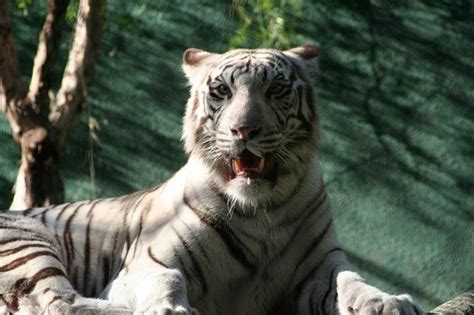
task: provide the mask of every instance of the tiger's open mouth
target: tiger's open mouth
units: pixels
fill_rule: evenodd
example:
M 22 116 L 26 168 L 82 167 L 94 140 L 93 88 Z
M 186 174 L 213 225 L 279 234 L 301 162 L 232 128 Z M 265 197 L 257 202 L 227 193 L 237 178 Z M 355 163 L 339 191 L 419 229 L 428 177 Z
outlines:
M 231 178 L 232 179 L 239 177 L 253 179 L 264 178 L 267 174 L 269 170 L 269 164 L 263 157 L 259 157 L 246 149 L 236 156 L 232 158 L 230 158 Z

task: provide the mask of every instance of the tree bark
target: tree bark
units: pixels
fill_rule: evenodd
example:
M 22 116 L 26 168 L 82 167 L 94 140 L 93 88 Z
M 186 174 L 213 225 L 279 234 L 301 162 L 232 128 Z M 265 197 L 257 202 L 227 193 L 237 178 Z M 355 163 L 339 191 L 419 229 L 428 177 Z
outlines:
M 21 163 L 15 184 L 13 201 L 10 208 L 17 210 L 60 203 L 64 201 L 64 192 L 63 183 L 59 172 L 60 158 L 65 149 L 66 142 L 73 129 L 74 124 L 82 112 L 82 106 L 87 95 L 87 84 L 90 83 L 98 53 L 98 45 L 102 28 L 105 0 L 81 0 L 78 13 L 74 36 L 60 90 L 54 104 L 50 104 L 51 101 L 49 97 L 52 77 L 52 68 L 55 61 L 65 14 L 69 0 L 49 0 L 47 16 L 40 35 L 37 53 L 35 58 L 30 86 L 27 93 L 21 77 L 11 26 L 9 1 L 0 1 L 0 107 L 5 113 L 12 129 L 12 134 L 21 151 Z
M 15 45 L 12 36 L 12 31 L 10 17 L 10 1 L 0 1 L 0 97 L 0 107 L 7 115 L 12 108 L 25 97 L 26 93 L 23 81 L 22 82 L 17 58 Z M 14 133 L 19 128 L 15 128 Z
M 57 95 L 56 101 L 49 116 L 51 122 L 59 132 L 59 147 L 61 152 L 63 152 L 68 139 L 73 129 L 73 126 L 80 116 L 83 110 L 83 105 L 88 93 L 87 88 L 92 78 L 95 64 L 98 58 L 100 38 L 102 33 L 105 11 L 105 0 L 81 0 L 76 25 L 75 33 L 67 64 L 66 65 L 61 85 Z
M 474 284 L 468 290 L 461 295 L 437 307 L 428 314 L 474 314 Z
M 43 116 L 47 117 L 49 113 L 50 102 L 49 93 L 52 81 L 52 70 L 55 62 L 64 22 L 65 15 L 69 0 L 57 0 L 48 2 L 48 12 L 41 32 L 39 37 L 39 41 L 37 51 L 34 62 L 31 80 L 28 95 L 32 103 L 36 105 Z

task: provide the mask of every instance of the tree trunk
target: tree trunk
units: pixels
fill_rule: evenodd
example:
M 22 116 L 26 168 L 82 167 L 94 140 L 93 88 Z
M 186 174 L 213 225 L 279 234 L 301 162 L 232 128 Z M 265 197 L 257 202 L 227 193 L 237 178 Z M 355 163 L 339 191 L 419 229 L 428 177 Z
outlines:
M 87 93 L 87 85 L 91 80 L 98 53 L 98 45 L 102 28 L 105 8 L 105 0 L 81 0 L 79 7 L 73 41 L 56 103 L 52 104 L 49 97 L 52 77 L 52 68 L 55 61 L 65 14 L 69 0 L 48 0 L 48 13 L 40 35 L 37 53 L 35 58 L 30 86 L 27 93 L 22 81 L 11 26 L 9 1 L 0 1 L 0 107 L 5 113 L 12 129 L 13 137 L 21 151 L 21 163 L 15 184 L 13 201 L 10 208 L 17 210 L 60 203 L 64 201 L 64 192 L 63 183 L 59 173 L 60 159 L 75 123 L 80 116 Z
M 21 164 L 18 173 L 15 185 L 15 193 L 11 208 L 17 210 L 25 209 L 38 206 L 48 206 L 54 204 L 60 203 L 64 201 L 64 192 L 63 183 L 59 171 L 59 162 L 58 145 L 56 139 L 54 130 L 38 124 L 33 128 L 28 130 L 22 134 L 19 140 L 21 151 Z

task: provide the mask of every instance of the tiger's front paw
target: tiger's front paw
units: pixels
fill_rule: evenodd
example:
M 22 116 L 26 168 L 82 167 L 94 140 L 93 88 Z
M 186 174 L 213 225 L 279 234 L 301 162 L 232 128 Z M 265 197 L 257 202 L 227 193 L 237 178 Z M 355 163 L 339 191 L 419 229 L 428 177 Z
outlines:
M 348 271 L 344 271 L 339 274 L 337 280 L 338 304 L 339 312 L 343 315 L 379 315 L 408 315 L 423 314 L 420 308 L 414 303 L 409 295 L 391 295 L 383 292 L 374 287 L 369 285 L 356 273 Z
M 137 315 L 199 315 L 198 311 L 188 305 L 184 304 L 180 304 L 174 305 L 168 302 L 164 302 L 157 305 L 155 305 L 146 309 L 138 309 L 132 314 Z
M 346 305 L 340 303 L 340 309 L 342 314 L 361 315 L 383 314 L 384 315 L 409 315 L 424 314 L 419 307 L 414 303 L 409 295 L 391 295 L 381 292 L 367 292 L 369 293 L 364 293 L 358 296 L 353 303 Z

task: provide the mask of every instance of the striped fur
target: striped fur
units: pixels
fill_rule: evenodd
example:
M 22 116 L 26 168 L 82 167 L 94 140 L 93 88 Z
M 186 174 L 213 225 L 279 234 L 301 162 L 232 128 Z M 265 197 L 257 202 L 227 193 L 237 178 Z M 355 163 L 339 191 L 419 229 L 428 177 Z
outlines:
M 357 314 L 402 312 L 415 315 L 419 310 L 407 296 L 388 295 L 368 285 L 356 273 L 350 272 L 343 252 L 338 242 L 317 155 L 319 121 L 309 70 L 314 65 L 317 49 L 313 46 L 304 46 L 283 52 L 269 49 L 229 51 L 223 54 L 214 54 L 195 49 L 186 50 L 182 66 L 191 84 L 191 93 L 184 121 L 183 137 L 189 158 L 188 163 L 163 185 L 122 197 L 65 204 L 50 208 L 37 208 L 0 215 L 0 304 L 4 312 L 63 314 L 81 314 L 86 311 L 99 314 L 192 314 L 271 314 L 275 313 L 302 314 Z

